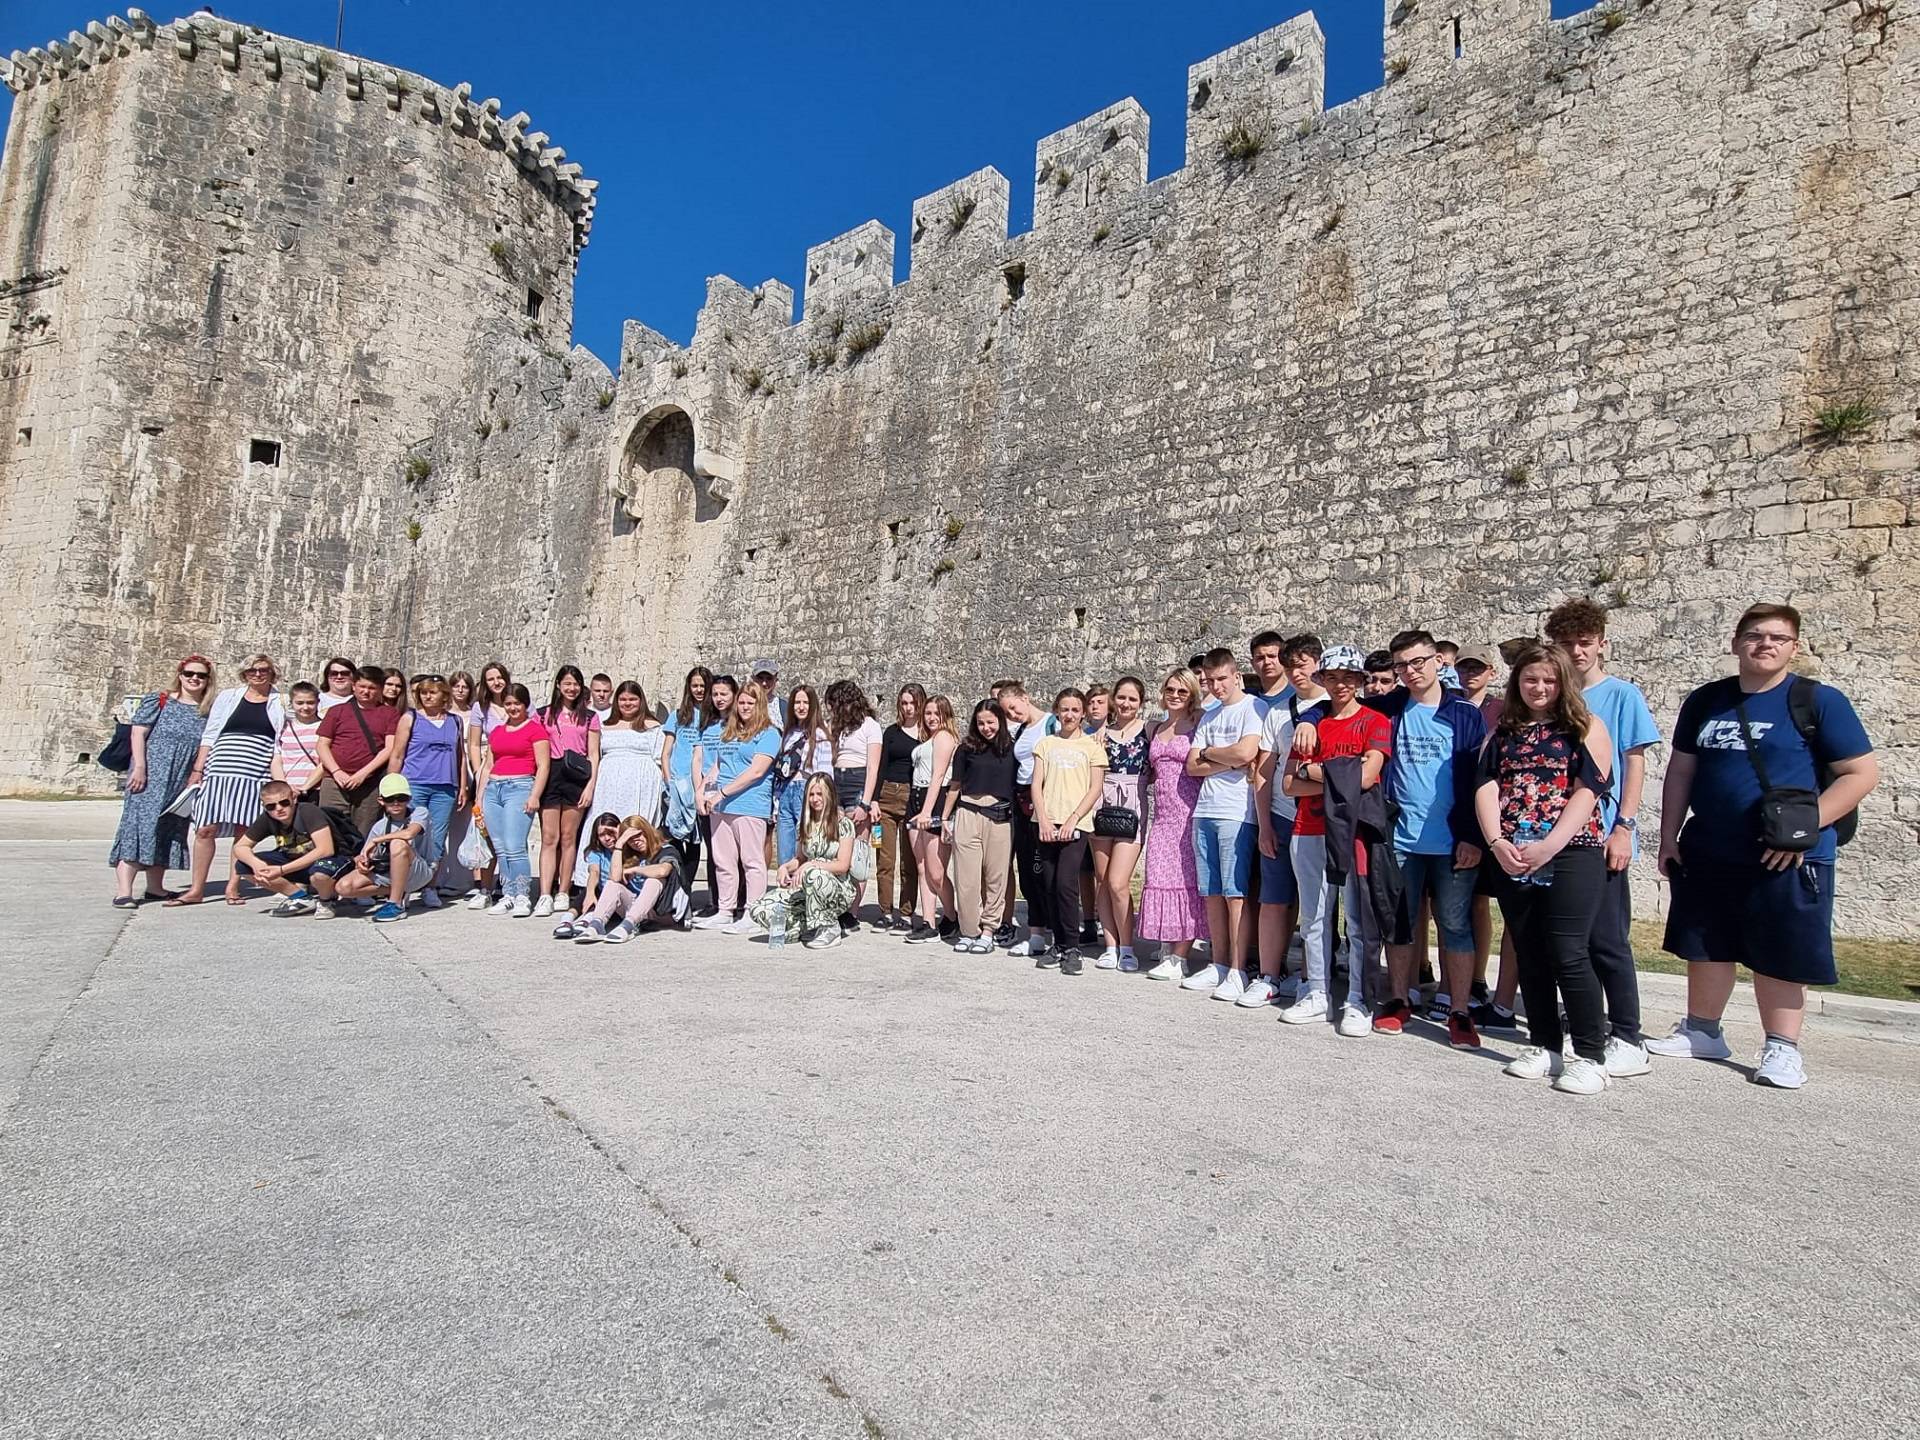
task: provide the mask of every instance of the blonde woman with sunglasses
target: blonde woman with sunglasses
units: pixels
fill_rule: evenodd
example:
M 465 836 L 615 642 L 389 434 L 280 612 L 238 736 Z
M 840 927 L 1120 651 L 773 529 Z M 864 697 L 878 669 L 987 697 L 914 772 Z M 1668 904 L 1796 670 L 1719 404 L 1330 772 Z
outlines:
M 206 716 L 213 695 L 211 662 L 196 653 L 180 661 L 173 690 L 145 695 L 131 721 L 131 763 L 127 776 L 122 815 L 108 860 L 116 869 L 115 908 L 131 908 L 142 902 L 133 894 L 134 879 L 144 870 L 146 877 L 144 900 L 173 899 L 163 886 L 167 868 L 185 869 L 189 863 L 187 820 L 166 812 L 187 784 L 200 748 Z
M 223 835 L 237 835 L 261 816 L 260 791 L 269 779 L 277 737 L 288 716 L 275 684 L 278 670 L 270 655 L 254 654 L 240 666 L 241 685 L 223 690 L 214 700 L 188 782 L 202 786 L 193 803 L 194 834 L 190 888 L 165 903 L 170 906 L 198 904 L 204 897 L 217 842 Z M 245 903 L 238 868 L 230 866 L 226 887 L 227 904 L 237 906 Z

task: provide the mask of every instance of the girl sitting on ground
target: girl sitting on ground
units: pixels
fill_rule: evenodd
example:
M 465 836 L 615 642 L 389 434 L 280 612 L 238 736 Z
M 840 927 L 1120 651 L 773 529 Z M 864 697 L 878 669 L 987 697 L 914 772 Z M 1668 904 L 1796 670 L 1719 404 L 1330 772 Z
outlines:
M 610 882 L 614 854 L 623 826 L 620 816 L 608 810 L 595 817 L 580 857 L 582 894 L 579 920 L 563 920 L 553 929 L 553 938 L 560 940 L 574 939 L 586 931 L 586 917 L 594 913 L 598 900 Z
M 841 937 L 840 918 L 852 907 L 855 891 L 851 871 L 856 825 L 838 807 L 835 777 L 824 771 L 807 776 L 799 836 L 800 854 L 779 867 L 775 885 L 751 907 L 750 916 L 757 925 L 767 929 L 776 904 L 785 904 L 789 930 L 797 927 L 806 948 L 825 949 L 838 944 Z

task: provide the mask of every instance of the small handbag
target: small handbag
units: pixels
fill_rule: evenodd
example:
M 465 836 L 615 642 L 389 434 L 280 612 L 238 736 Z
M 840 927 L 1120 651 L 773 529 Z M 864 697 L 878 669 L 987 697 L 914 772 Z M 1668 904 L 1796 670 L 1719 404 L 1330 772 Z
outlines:
M 580 752 L 563 750 L 558 753 L 553 766 L 556 777 L 575 787 L 584 787 L 592 776 L 592 768 L 587 756 Z
M 1139 815 L 1129 807 L 1113 805 L 1102 805 L 1095 810 L 1093 818 L 1093 834 L 1098 837 L 1130 841 L 1137 840 L 1139 828 Z
M 1822 828 L 1819 816 L 1819 791 L 1800 787 L 1776 787 L 1771 784 L 1763 764 L 1743 700 L 1736 696 L 1735 705 L 1742 729 L 1742 744 L 1762 791 L 1759 812 L 1759 842 L 1765 849 L 1794 853 L 1810 851 L 1818 844 Z
M 133 758 L 131 739 L 132 726 L 127 722 L 116 722 L 114 733 L 108 743 L 97 754 L 97 763 L 111 772 L 126 773 L 131 769 Z M 167 694 L 162 693 L 158 697 L 156 721 L 170 699 Z

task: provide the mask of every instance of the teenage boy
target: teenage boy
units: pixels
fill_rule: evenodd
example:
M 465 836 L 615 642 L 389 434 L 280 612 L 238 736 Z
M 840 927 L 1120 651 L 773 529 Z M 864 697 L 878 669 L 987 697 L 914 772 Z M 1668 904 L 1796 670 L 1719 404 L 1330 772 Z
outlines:
M 384 891 L 388 898 L 371 913 L 373 923 L 388 923 L 406 918 L 408 894 L 430 885 L 439 858 L 432 845 L 429 811 L 414 805 L 408 779 L 402 774 L 389 774 L 378 783 L 380 818 L 373 824 L 351 870 L 339 876 L 338 892 L 342 898 L 355 899 Z
M 602 671 L 592 676 L 589 685 L 589 706 L 604 727 L 611 715 L 614 685 L 611 677 Z
M 1202 657 L 1203 679 L 1216 704 L 1201 716 L 1185 765 L 1186 773 L 1202 779 L 1193 815 L 1193 843 L 1199 888 L 1207 909 L 1212 962 L 1181 983 L 1185 990 L 1210 990 L 1216 1000 L 1237 1001 L 1246 993 L 1246 938 L 1242 926 L 1254 844 L 1253 784 L 1249 775 L 1255 763 L 1262 728 L 1259 709 L 1246 691 L 1234 654 L 1219 646 Z
M 1468 1012 L 1474 957 L 1470 907 L 1481 858 L 1481 834 L 1473 809 L 1475 769 L 1486 730 L 1479 709 L 1441 684 L 1438 647 L 1427 630 L 1406 630 L 1394 636 L 1388 647 L 1402 687 L 1364 702 L 1391 723 L 1391 757 L 1384 774 L 1388 793 L 1397 808 L 1393 841 L 1404 884 L 1397 934 L 1387 948 L 1390 995 L 1371 1023 L 1376 1033 L 1399 1034 L 1410 1017 L 1409 985 L 1426 938 L 1422 901 L 1429 902 L 1440 936 L 1443 988 L 1452 1001 L 1445 1017 L 1449 1043 L 1458 1048 L 1476 1048 L 1480 1041 Z
M 1630 865 L 1638 855 L 1637 830 L 1649 748 L 1661 738 L 1644 696 L 1635 685 L 1606 673 L 1606 610 L 1589 598 L 1568 600 L 1550 612 L 1544 627 L 1546 638 L 1566 651 L 1580 680 L 1586 707 L 1605 724 L 1613 744 L 1611 789 L 1600 796 L 1599 807 L 1605 834 L 1606 871 L 1601 901 L 1589 940 L 1589 958 L 1605 993 L 1610 1031 L 1606 1049 L 1606 1068 L 1612 1077 L 1642 1075 L 1650 1069 L 1641 1029 L 1637 975 L 1631 944 Z
M 1723 1059 L 1731 1055 L 1721 1024 L 1740 963 L 1750 968 L 1765 1041 L 1751 1078 L 1757 1084 L 1796 1090 L 1806 1079 L 1800 1048 L 1806 986 L 1837 983 L 1831 932 L 1838 822 L 1850 816 L 1878 782 L 1878 759 L 1848 699 L 1837 690 L 1790 673 L 1802 630 L 1798 610 L 1784 604 L 1758 604 L 1742 614 L 1733 634 L 1739 674 L 1695 689 L 1681 706 L 1664 786 L 1658 864 L 1673 886 L 1663 948 L 1688 962 L 1688 1013 L 1670 1035 L 1647 1043 L 1655 1055 Z M 1762 842 L 1762 801 L 1767 792 L 1795 787 L 1817 793 L 1818 836 L 1808 850 L 1769 848 Z
M 1298 803 L 1285 789 L 1282 780 L 1292 748 L 1296 724 L 1289 702 L 1271 702 L 1264 715 L 1254 776 L 1258 858 L 1257 932 L 1260 978 L 1250 983 L 1237 1004 L 1251 1008 L 1265 1005 L 1279 998 L 1293 999 L 1287 968 L 1288 949 L 1295 929 L 1299 891 L 1293 866 L 1291 848 Z
M 1489 647 L 1477 646 L 1463 649 L 1455 666 L 1463 697 L 1478 708 L 1489 733 L 1496 726 L 1503 707 L 1502 699 L 1491 692 L 1491 683 L 1496 672 L 1496 653 Z
M 255 879 L 282 898 L 267 914 L 276 917 L 311 915 L 331 918 L 336 876 L 351 867 L 351 858 L 337 853 L 334 830 L 325 812 L 317 805 L 299 802 L 289 783 L 274 779 L 261 786 L 262 814 L 234 841 L 232 863 L 249 868 Z
M 1251 981 L 1238 1003 L 1253 1008 L 1273 1000 L 1286 967 L 1286 953 L 1293 931 L 1296 896 L 1288 854 L 1293 802 L 1275 787 L 1272 798 L 1285 805 L 1285 833 L 1277 841 L 1277 859 L 1259 844 L 1250 867 L 1250 884 L 1242 911 L 1242 949 L 1250 976 L 1257 962 L 1260 979 Z M 1276 707 L 1290 720 L 1298 694 L 1287 677 L 1284 661 L 1285 637 L 1268 628 L 1254 635 L 1249 645 L 1252 678 L 1248 690 L 1265 729 Z M 1256 792 L 1252 808 L 1256 819 L 1270 828 L 1279 811 L 1259 792 L 1263 755 L 1257 752 L 1251 777 Z
M 348 820 L 357 834 L 364 835 L 381 813 L 376 779 L 385 773 L 399 719 L 399 709 L 380 703 L 385 677 L 380 667 L 366 666 L 356 673 L 352 699 L 325 712 L 316 739 L 325 777 L 319 790 L 322 807 Z
M 1365 680 L 1364 659 L 1356 647 L 1338 644 L 1323 651 L 1314 679 L 1327 693 L 1327 711 L 1318 721 L 1311 748 L 1282 756 L 1284 791 L 1298 801 L 1292 844 L 1292 861 L 1298 888 L 1300 929 L 1305 941 L 1306 983 L 1298 998 L 1280 1014 L 1282 1020 L 1293 1025 L 1326 1018 L 1329 1008 L 1327 982 L 1333 947 L 1327 916 L 1332 897 L 1327 871 L 1327 828 L 1323 795 L 1330 761 L 1359 758 L 1359 789 L 1377 786 L 1392 749 L 1391 727 L 1385 717 L 1361 705 L 1359 695 Z M 1370 906 L 1365 895 L 1365 879 L 1353 857 L 1347 857 L 1344 899 L 1350 935 L 1347 996 L 1336 1026 L 1343 1036 L 1365 1036 L 1372 1022 L 1364 1000 Z
M 1328 698 L 1317 677 L 1324 647 L 1317 636 L 1310 634 L 1299 634 L 1284 642 L 1282 654 L 1283 664 L 1295 694 L 1289 705 L 1291 717 L 1298 723 L 1305 711 Z
M 1363 694 L 1367 698 L 1377 698 L 1391 693 L 1397 686 L 1398 682 L 1394 665 L 1394 657 L 1389 649 L 1370 651 L 1365 658 L 1366 676 Z

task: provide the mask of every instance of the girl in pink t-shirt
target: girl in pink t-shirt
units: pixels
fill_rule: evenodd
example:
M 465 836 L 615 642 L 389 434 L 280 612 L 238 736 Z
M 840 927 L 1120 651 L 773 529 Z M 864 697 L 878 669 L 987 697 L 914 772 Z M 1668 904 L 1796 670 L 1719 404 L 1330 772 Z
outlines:
M 562 920 L 573 917 L 568 888 L 575 862 L 580 831 L 593 795 L 600 755 L 600 720 L 591 707 L 582 671 L 570 664 L 562 666 L 556 674 L 549 704 L 540 715 L 554 742 L 549 780 L 541 801 L 541 845 L 540 884 L 533 915 L 543 918 L 559 912 Z

